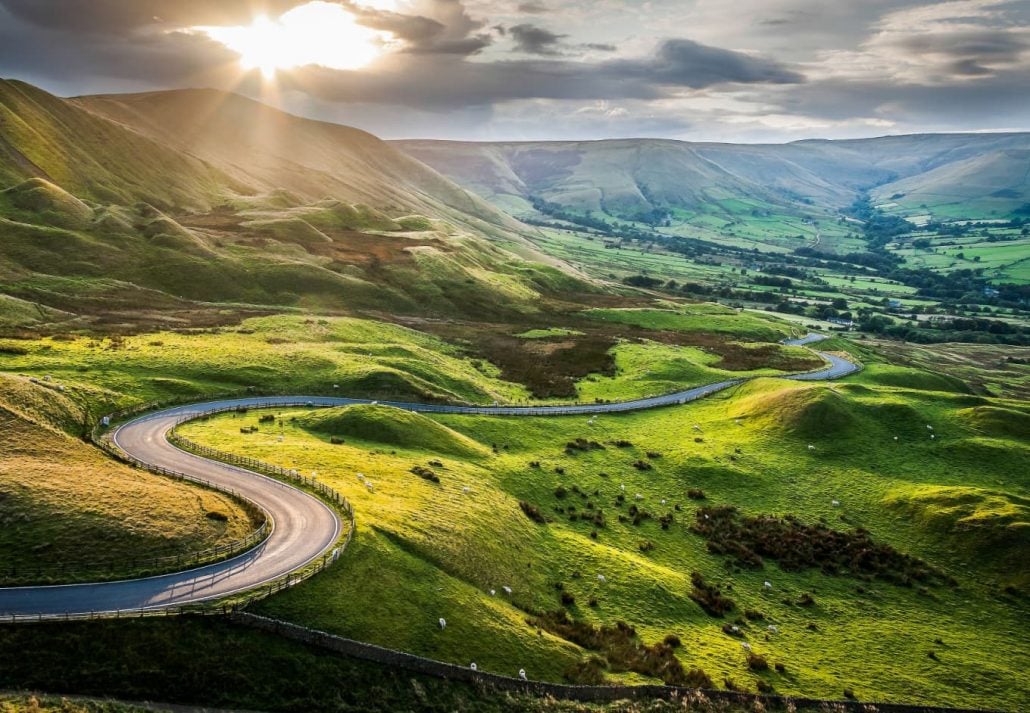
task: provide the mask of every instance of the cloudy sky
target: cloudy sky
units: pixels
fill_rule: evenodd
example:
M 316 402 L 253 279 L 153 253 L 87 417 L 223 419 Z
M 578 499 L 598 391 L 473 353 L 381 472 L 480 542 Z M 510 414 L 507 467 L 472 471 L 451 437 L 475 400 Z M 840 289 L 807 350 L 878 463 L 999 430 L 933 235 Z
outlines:
M 0 76 L 25 80 L 62 95 L 206 86 L 230 89 L 275 103 L 294 113 L 358 126 L 387 138 L 513 139 L 651 137 L 731 141 L 782 141 L 812 137 L 850 137 L 931 131 L 1030 130 L 1030 0 L 956 0 L 945 2 L 873 0 L 333 0 L 0 0 Z

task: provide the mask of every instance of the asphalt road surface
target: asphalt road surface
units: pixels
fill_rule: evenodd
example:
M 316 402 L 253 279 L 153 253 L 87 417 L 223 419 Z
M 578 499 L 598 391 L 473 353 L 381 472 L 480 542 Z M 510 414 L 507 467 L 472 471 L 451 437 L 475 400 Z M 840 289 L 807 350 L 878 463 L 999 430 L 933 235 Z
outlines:
M 300 405 L 329 406 L 378 403 L 417 412 L 516 416 L 598 414 L 626 412 L 687 403 L 742 383 L 748 379 L 734 379 L 655 397 L 615 403 L 523 407 L 501 406 L 470 407 L 311 396 L 259 397 L 216 401 L 168 409 L 136 419 L 118 428 L 112 437 L 122 450 L 145 463 L 189 474 L 235 490 L 265 510 L 273 520 L 272 532 L 261 545 L 229 560 L 190 570 L 147 578 L 104 583 L 25 587 L 0 589 L 0 617 L 70 615 L 164 609 L 197 603 L 260 587 L 328 554 L 343 528 L 339 515 L 315 497 L 280 481 L 181 451 L 167 442 L 166 434 L 184 417 L 221 408 Z M 859 370 L 857 365 L 834 355 L 817 351 L 830 364 L 821 370 L 785 377 L 794 380 L 814 381 L 840 378 Z M 794 345 L 808 345 L 824 339 L 819 334 L 785 342 Z

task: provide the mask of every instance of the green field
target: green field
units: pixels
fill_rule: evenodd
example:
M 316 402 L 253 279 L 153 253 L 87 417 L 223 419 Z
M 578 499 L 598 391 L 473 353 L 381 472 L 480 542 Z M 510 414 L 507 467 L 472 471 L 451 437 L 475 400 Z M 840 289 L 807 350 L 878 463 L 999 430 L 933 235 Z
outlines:
M 1030 419 L 1024 403 L 970 396 L 961 383 L 914 369 L 875 365 L 843 384 L 809 384 L 763 379 L 692 405 L 638 414 L 600 417 L 592 426 L 583 418 L 400 417 L 399 428 L 358 428 L 356 423 L 390 416 L 386 409 L 283 411 L 278 424 L 241 437 L 240 425 L 256 425 L 259 413 L 221 417 L 184 426 L 183 433 L 198 441 L 318 474 L 353 500 L 359 533 L 338 567 L 303 586 L 261 604 L 257 611 L 352 637 L 502 673 L 523 667 L 534 677 L 560 680 L 591 654 L 608 659 L 602 675 L 611 680 L 646 681 L 614 651 L 575 644 L 537 616 L 563 608 L 573 621 L 598 626 L 627 621 L 648 646 L 674 633 L 684 644 L 675 653 L 685 669 L 701 668 L 721 687 L 725 678 L 752 690 L 759 680 L 784 693 L 833 698 L 849 687 L 864 699 L 1017 709 L 1027 690 L 1027 656 L 1015 633 L 1027 614 L 1025 593 L 1030 583 L 1019 563 L 1027 556 L 1028 481 L 1020 465 L 1030 453 L 1025 430 L 1009 425 Z M 772 555 L 756 570 L 706 550 L 704 538 L 691 530 L 701 506 L 732 504 L 748 515 L 795 515 L 808 525 L 823 522 L 836 531 L 867 527 L 873 539 L 928 563 L 940 577 L 904 586 L 845 567 L 833 576 L 811 567 L 781 567 Z M 691 599 L 691 573 L 697 571 L 736 602 L 725 618 L 711 617 Z M 750 670 L 743 657 L 739 635 L 784 672 Z M 438 484 L 411 472 L 416 465 L 434 471 Z M 705 501 L 688 499 L 689 488 L 702 489 Z M 733 622 L 743 633 L 730 636 L 721 629 Z M 371 493 L 356 474 L 375 483 Z M 798 605 L 808 593 L 815 605 Z

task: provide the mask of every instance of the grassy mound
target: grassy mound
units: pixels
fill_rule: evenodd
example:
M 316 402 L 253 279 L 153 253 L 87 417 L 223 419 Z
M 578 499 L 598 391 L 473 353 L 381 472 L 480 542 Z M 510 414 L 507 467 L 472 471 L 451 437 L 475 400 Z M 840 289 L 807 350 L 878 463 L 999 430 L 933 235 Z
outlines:
M 303 417 L 300 421 L 302 427 L 315 432 L 346 438 L 353 438 L 408 449 L 421 449 L 458 456 L 473 457 L 487 454 L 487 449 L 477 442 L 422 415 L 385 406 L 357 405 L 330 409 Z
M 65 432 L 78 433 L 85 413 L 76 403 L 83 395 L 71 387 L 62 392 L 54 382 L 34 384 L 18 377 L 3 376 L 0 387 L 0 502 L 0 581 L 11 584 L 32 581 L 62 581 L 137 574 L 132 561 L 196 551 L 242 537 L 254 527 L 247 513 L 227 497 L 114 463 L 93 448 Z
M 403 229 L 402 225 L 391 219 L 383 213 L 366 205 L 350 205 L 334 200 L 326 200 L 296 211 L 310 224 L 321 229 L 360 230 L 396 231 Z
M 959 379 L 947 375 L 909 367 L 883 364 L 869 364 L 857 378 L 863 382 L 879 385 L 926 391 L 937 391 L 968 394 L 972 393 L 969 387 Z
M 1030 499 L 1012 494 L 969 486 L 926 486 L 904 486 L 893 489 L 884 496 L 884 505 L 911 518 L 925 528 L 954 537 L 957 544 L 977 552 L 979 556 L 997 563 L 1006 569 L 1008 582 L 1026 591 L 1030 591 L 1030 574 L 1024 565 L 1030 558 Z
M 1030 437 L 1030 416 L 1027 412 L 1009 408 L 990 406 L 979 406 L 960 410 L 957 414 L 973 428 L 989 436 L 1026 438 Z
M 856 427 L 859 420 L 854 412 L 853 402 L 831 389 L 821 385 L 800 387 L 791 385 L 778 388 L 770 386 L 770 382 L 758 381 L 744 388 L 746 394 L 734 406 L 734 416 L 767 427 L 779 429 L 799 437 L 810 437 L 843 436 Z
M 330 243 L 331 239 L 323 233 L 304 220 L 297 218 L 255 221 L 243 224 L 247 227 L 256 229 L 260 233 L 266 234 L 280 242 L 297 244 L 303 246 L 316 245 L 320 243 Z
M 31 221 L 68 228 L 77 228 L 86 226 L 93 218 L 93 210 L 85 203 L 54 184 L 40 178 L 32 178 L 2 192 L 2 197 L 14 208 L 31 214 Z

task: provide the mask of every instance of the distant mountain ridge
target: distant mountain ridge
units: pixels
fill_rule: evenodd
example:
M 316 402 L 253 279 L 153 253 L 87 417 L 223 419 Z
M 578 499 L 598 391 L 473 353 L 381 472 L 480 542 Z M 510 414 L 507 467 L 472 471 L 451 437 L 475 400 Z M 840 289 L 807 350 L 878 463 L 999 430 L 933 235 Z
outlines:
M 625 218 L 654 209 L 702 211 L 711 203 L 732 198 L 775 210 L 808 211 L 810 205 L 832 210 L 848 205 L 863 191 L 869 191 L 875 202 L 891 202 L 904 214 L 937 210 L 945 218 L 959 206 L 973 217 L 1005 217 L 1030 201 L 1030 133 L 1002 133 L 994 134 L 931 134 L 851 140 L 807 140 L 784 144 L 743 144 L 697 143 L 658 139 L 584 141 L 480 143 L 409 140 L 392 143 L 492 202 L 519 214 L 530 214 L 534 200 L 544 200 L 567 208 Z M 992 167 L 989 180 L 970 180 L 985 163 Z

